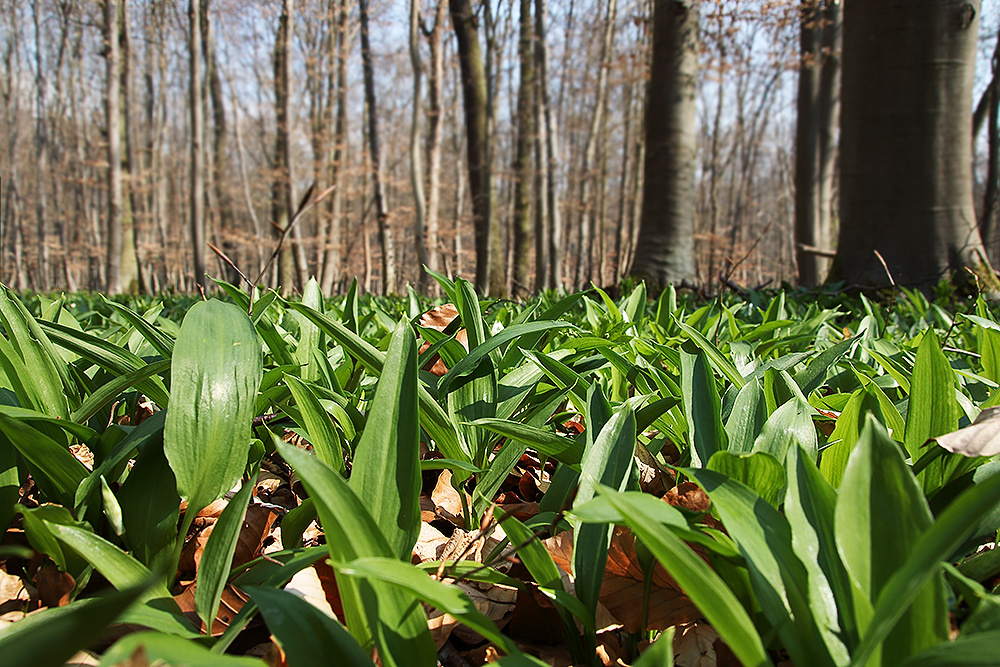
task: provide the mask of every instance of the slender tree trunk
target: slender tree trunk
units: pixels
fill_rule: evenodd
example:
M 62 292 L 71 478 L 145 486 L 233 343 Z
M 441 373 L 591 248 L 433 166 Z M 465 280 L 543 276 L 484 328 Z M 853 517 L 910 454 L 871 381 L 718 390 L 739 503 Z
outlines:
M 842 0 L 825 0 L 823 14 L 823 33 L 821 44 L 823 58 L 819 86 L 819 143 L 818 150 L 819 172 L 819 243 L 821 248 L 828 248 L 831 244 L 835 199 L 834 195 L 837 152 L 837 138 L 840 122 L 841 55 L 842 27 Z M 829 259 L 820 264 L 820 273 L 824 278 L 829 269 Z
M 795 185 L 795 225 L 797 244 L 797 260 L 800 285 L 816 286 L 822 279 L 822 259 L 808 248 L 820 246 L 822 234 L 820 227 L 819 202 L 820 177 L 819 170 L 819 85 L 822 56 L 820 48 L 822 32 L 820 0 L 801 0 L 799 22 L 800 26 L 800 55 L 798 89 L 796 136 Z
M 563 288 L 563 234 L 558 193 L 559 156 L 556 117 L 550 93 L 549 54 L 547 40 L 547 30 L 548 14 L 546 0 L 535 0 L 535 24 L 539 66 L 539 88 L 545 133 L 544 153 L 546 168 L 546 198 L 548 217 L 546 222 L 550 244 L 548 253 L 549 265 L 546 273 L 548 289 L 559 289 Z
M 105 0 L 105 27 L 107 80 L 106 97 L 105 101 L 108 142 L 108 241 L 106 263 L 106 291 L 111 294 L 117 294 L 123 291 L 121 269 L 123 238 L 123 205 L 120 112 L 121 97 L 120 86 L 119 7 L 117 0 Z
M 191 222 L 191 240 L 193 248 L 193 269 L 194 283 L 202 290 L 207 289 L 205 254 L 205 205 L 203 151 L 204 128 L 201 71 L 202 49 L 200 26 L 201 0 L 189 0 L 190 61 L 191 137 L 191 169 L 190 192 Z
M 291 49 L 294 0 L 283 0 L 275 42 L 274 61 L 276 118 L 277 124 L 274 165 L 275 169 L 275 179 L 272 189 L 272 218 L 277 227 L 273 231 L 276 243 L 280 239 L 282 231 L 288 228 L 294 205 L 292 192 L 290 164 L 291 147 L 289 138 L 291 118 Z M 286 238 L 279 253 L 278 262 L 278 281 L 284 294 L 289 294 L 297 286 L 294 253 L 291 240 Z
M 1000 77 L 1000 33 L 998 35 L 991 63 L 992 73 L 991 81 L 984 96 L 986 102 L 983 106 L 986 110 L 984 117 L 988 118 L 988 133 L 987 172 L 981 212 L 978 224 L 981 238 L 988 251 L 995 251 L 996 222 L 998 198 L 1000 198 L 1000 87 L 997 82 Z M 978 132 L 973 127 L 973 144 L 975 144 Z M 979 111 L 978 107 L 972 119 L 974 124 Z
M 428 265 L 432 270 L 441 271 L 441 252 L 439 234 L 441 175 L 441 158 L 444 70 L 443 28 L 447 6 L 444 0 L 438 0 L 433 28 L 427 35 L 430 49 L 431 67 L 428 79 L 428 92 L 429 102 L 427 152 L 428 176 L 426 223 L 428 258 Z M 433 293 L 437 293 L 437 283 L 431 283 Z
M 844 16 L 844 41 L 841 174 L 841 214 L 839 244 L 830 279 L 865 286 L 883 286 L 891 282 L 876 252 L 882 256 L 895 283 L 930 288 L 943 279 L 964 280 L 966 268 L 978 275 L 983 290 L 998 291 L 977 227 L 973 204 L 971 171 L 971 92 L 974 78 L 979 2 L 959 2 L 948 0 L 869 0 L 846 4 Z
M 40 32 L 41 10 L 38 0 L 32 0 L 32 12 L 35 34 L 35 46 L 36 74 L 35 78 L 36 98 L 35 146 L 37 158 L 38 172 L 36 202 L 36 226 L 38 241 L 36 252 L 37 269 L 36 274 L 37 289 L 44 291 L 49 290 L 49 257 L 48 238 L 49 232 L 48 209 L 48 189 L 49 173 L 48 156 L 49 152 L 46 99 L 46 66 L 43 60 L 44 49 Z M 9 34 L 7 39 L 14 39 Z
M 233 207 L 229 180 L 226 176 L 229 172 L 229 138 L 222 86 L 222 81 L 217 58 L 211 14 L 211 0 L 202 0 L 200 21 L 206 70 L 206 82 L 211 104 L 213 132 L 212 155 L 211 189 L 218 213 L 218 224 L 217 235 L 221 243 L 222 250 L 234 261 L 239 260 L 235 238 Z M 240 279 L 238 274 L 228 265 L 223 265 L 222 269 L 227 281 L 236 282 Z
M 381 168 L 380 141 L 378 127 L 377 104 L 375 90 L 374 73 L 369 34 L 369 19 L 368 0 L 360 0 L 361 39 L 365 94 L 367 106 L 368 141 L 371 163 L 371 174 L 374 182 L 376 214 L 381 255 L 381 272 L 382 294 L 392 294 L 396 288 L 395 269 L 395 258 Z
M 631 273 L 647 278 L 658 288 L 668 283 L 694 279 L 694 244 L 693 240 L 695 205 L 696 105 L 698 42 L 698 0 L 655 0 L 654 7 L 653 50 L 646 116 L 646 149 L 642 212 Z
M 531 289 L 531 270 L 532 224 L 531 209 L 533 178 L 532 167 L 532 147 L 535 137 L 534 72 L 535 68 L 533 48 L 534 31 L 531 12 L 532 0 L 520 0 L 519 50 L 520 82 L 517 95 L 517 140 L 515 166 L 514 223 L 513 227 L 514 235 L 513 251 L 514 255 L 513 284 L 514 295 L 529 296 Z
M 473 12 L 470 0 L 449 0 L 451 17 L 458 44 L 458 49 L 466 124 L 466 143 L 469 177 L 469 185 L 473 206 L 473 223 L 476 259 L 475 286 L 481 294 L 487 293 L 491 285 L 491 239 L 494 222 L 490 216 L 492 192 L 492 183 L 489 177 L 488 161 L 487 110 L 488 103 L 487 78 L 479 40 L 477 20 Z
M 140 182 L 141 176 L 137 156 L 135 118 L 133 108 L 135 95 L 132 68 L 132 52 L 130 0 L 122 0 L 122 7 L 120 31 L 121 47 L 121 68 L 123 99 L 121 108 L 123 121 L 122 125 L 125 148 L 125 170 L 127 175 L 128 203 L 127 215 L 123 215 L 122 232 L 122 254 L 120 279 L 124 290 L 130 294 L 135 294 L 146 289 L 141 275 L 137 247 L 137 240 L 144 211 Z
M 413 94 L 410 136 L 410 162 L 411 182 L 415 203 L 415 242 L 418 265 L 418 289 L 423 292 L 427 283 L 427 275 L 423 268 L 428 262 L 425 234 L 427 207 L 424 188 L 424 178 L 422 162 L 420 123 L 420 111 L 422 104 L 422 86 L 423 66 L 421 61 L 419 45 L 420 0 L 410 0 L 409 50 L 413 77 Z
M 350 41 L 348 33 L 348 23 L 350 4 L 348 0 L 331 0 L 330 9 L 332 23 L 335 5 L 339 7 L 336 11 L 336 27 L 331 48 L 337 55 L 336 69 L 331 71 L 331 78 L 335 70 L 336 81 L 330 81 L 329 88 L 332 94 L 336 91 L 336 106 L 330 165 L 330 182 L 335 188 L 330 200 L 330 219 L 325 242 L 325 256 L 323 260 L 322 287 L 324 293 L 331 294 L 340 278 L 347 261 L 340 250 L 344 247 L 343 240 L 342 223 L 343 207 L 346 196 L 343 189 L 347 182 L 343 175 L 346 167 L 347 146 L 346 137 L 348 119 L 347 96 L 347 64 L 350 48 Z

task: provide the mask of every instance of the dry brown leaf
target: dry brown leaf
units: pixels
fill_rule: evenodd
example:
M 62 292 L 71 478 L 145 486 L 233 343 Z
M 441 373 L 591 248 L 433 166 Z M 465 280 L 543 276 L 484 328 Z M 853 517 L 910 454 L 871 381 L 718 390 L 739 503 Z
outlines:
M 69 603 L 71 594 L 75 587 L 75 581 L 71 575 L 61 571 L 52 563 L 41 568 L 35 575 L 35 581 L 39 599 L 43 607 L 61 607 Z
M 718 663 L 716 648 L 716 643 L 719 637 L 715 630 L 706 623 L 694 623 L 684 626 L 678 627 L 675 633 L 674 640 L 675 667 L 717 667 Z
M 86 651 L 79 651 L 66 662 L 63 667 L 95 667 L 100 664 L 100 658 Z
M 74 444 L 69 446 L 70 453 L 82 463 L 89 471 L 93 471 L 94 456 L 92 451 L 85 444 Z
M 471 600 L 478 611 L 492 620 L 498 627 L 502 627 L 514 609 L 518 591 L 513 588 L 501 585 L 460 582 L 454 584 L 462 589 Z M 464 626 L 460 625 L 453 630 L 455 636 L 468 644 L 476 644 L 484 640 L 479 634 Z
M 642 570 L 638 563 L 633 536 L 626 528 L 616 527 L 612 535 L 599 601 L 627 632 L 638 632 L 642 629 L 644 579 Z M 698 619 L 701 615 L 691 601 L 684 595 L 658 562 L 654 567 L 649 597 L 649 606 L 646 630 L 661 630 L 677 624 Z M 566 531 L 543 541 L 556 564 L 566 572 L 572 572 L 573 548 L 573 532 Z
M 307 567 L 296 573 L 285 586 L 284 590 L 294 594 L 307 602 L 331 618 L 336 619 L 336 615 L 327 599 L 324 587 L 317 571 L 314 567 Z
M 427 522 L 422 522 L 419 536 L 413 548 L 413 553 L 416 563 L 420 563 L 437 560 L 445 544 L 448 542 L 449 538 L 436 528 Z
M 260 555 L 262 548 L 278 517 L 277 513 L 272 509 L 259 505 L 250 505 L 247 509 L 237 543 L 232 567 L 238 567 L 249 562 Z
M 437 307 L 423 314 L 418 322 L 419 326 L 443 332 L 458 316 L 458 311 L 453 304 L 448 303 Z M 439 355 L 435 354 L 432 358 L 425 363 L 423 369 L 439 377 L 444 375 L 448 369 Z M 454 338 L 468 350 L 468 337 L 465 328 L 457 330 Z M 418 351 L 419 355 L 431 347 L 431 343 L 423 342 Z
M 220 606 L 215 619 L 212 624 L 211 636 L 215 637 L 219 636 L 224 632 L 248 599 L 246 595 L 228 583 L 223 591 Z M 187 619 L 192 622 L 199 631 L 204 632 L 205 628 L 195 610 L 195 600 L 194 595 L 196 587 L 196 583 L 191 583 L 184 588 L 174 599 Z
M 328 603 L 335 615 L 339 618 L 344 618 L 344 612 L 337 585 L 335 573 L 327 558 L 323 558 L 312 565 L 317 574 L 325 596 Z
M 439 476 L 436 484 L 431 494 L 431 499 L 434 504 L 436 515 L 458 526 L 464 525 L 461 496 L 451 483 L 452 475 L 451 470 L 443 470 Z M 471 506 L 471 498 L 466 494 L 467 503 Z
M 698 485 L 693 482 L 683 482 L 683 483 L 669 490 L 663 498 L 664 501 L 673 506 L 689 510 L 696 513 L 705 513 L 710 509 L 711 503 L 707 494 Z

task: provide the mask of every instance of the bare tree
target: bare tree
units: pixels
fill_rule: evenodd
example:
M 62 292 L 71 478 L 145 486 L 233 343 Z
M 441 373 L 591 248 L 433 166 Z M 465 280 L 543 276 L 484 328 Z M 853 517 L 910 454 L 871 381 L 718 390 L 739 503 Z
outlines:
M 838 248 L 830 279 L 868 286 L 899 284 L 930 287 L 945 278 L 966 279 L 965 268 L 977 274 L 983 288 L 995 291 L 998 287 L 979 235 L 973 206 L 971 172 L 971 103 L 979 9 L 979 2 L 926 1 L 915 7 L 900 0 L 871 0 L 847 3 L 844 13 L 844 38 L 841 176 L 841 221 Z
M 641 219 L 631 271 L 635 275 L 648 278 L 654 285 L 661 287 L 672 281 L 692 280 L 694 276 L 694 239 L 696 123 L 696 102 L 698 39 L 698 0 L 655 0 L 654 7 L 652 66 L 646 115 L 646 140 L 645 179 Z
M 360 0 L 359 4 L 361 25 L 361 44 L 364 75 L 364 84 L 367 109 L 368 141 L 371 164 L 371 174 L 374 186 L 376 214 L 381 255 L 382 294 L 390 294 L 396 290 L 395 270 L 395 257 L 382 176 L 378 123 L 377 105 L 369 30 L 369 13 L 368 0 Z
M 518 51 L 519 55 L 520 81 L 517 96 L 517 145 L 514 169 L 515 173 L 514 216 L 514 264 L 513 279 L 514 293 L 523 296 L 529 295 L 531 286 L 530 272 L 531 268 L 532 229 L 531 208 L 533 179 L 531 154 L 535 131 L 534 77 L 535 67 L 533 46 L 534 32 L 531 10 L 532 0 L 520 0 L 519 35 Z
M 274 47 L 274 71 L 276 126 L 276 139 L 274 155 L 275 175 L 272 190 L 272 212 L 274 239 L 279 240 L 290 223 L 293 207 L 293 198 L 291 176 L 291 143 L 289 138 L 291 119 L 291 104 L 290 91 L 292 71 L 291 60 L 291 40 L 294 0 L 283 0 Z M 290 293 L 300 282 L 291 245 L 287 243 L 281 247 L 278 260 L 278 281 L 284 294 Z

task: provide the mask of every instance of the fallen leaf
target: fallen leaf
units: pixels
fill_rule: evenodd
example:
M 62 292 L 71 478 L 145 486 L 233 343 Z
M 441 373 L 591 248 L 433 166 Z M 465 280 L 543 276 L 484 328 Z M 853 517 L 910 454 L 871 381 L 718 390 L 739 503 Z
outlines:
M 458 317 L 457 308 L 452 304 L 446 303 L 423 314 L 418 322 L 420 327 L 436 330 L 442 332 Z M 423 369 L 439 377 L 444 375 L 448 369 L 439 355 L 435 354 L 424 364 Z M 467 331 L 463 328 L 456 332 L 455 339 L 468 350 L 469 348 Z M 431 342 L 423 342 L 417 353 L 421 354 L 431 347 Z
M 663 500 L 669 504 L 676 507 L 688 510 L 695 513 L 705 513 L 710 509 L 711 503 L 707 494 L 698 485 L 693 482 L 683 482 L 683 483 L 671 489 L 663 496 Z
M 60 571 L 57 566 L 50 564 L 41 568 L 34 577 L 39 599 L 44 607 L 62 607 L 69 603 L 69 597 L 76 585 L 72 576 L 65 572 Z
M 638 632 L 642 630 L 644 579 L 642 570 L 638 563 L 634 538 L 628 528 L 616 527 L 612 535 L 599 601 L 627 632 Z M 646 630 L 661 630 L 668 627 L 700 618 L 701 614 L 659 563 L 655 563 L 652 577 Z M 556 564 L 566 572 L 572 572 L 573 550 L 573 531 L 565 531 L 543 541 Z
M 216 637 L 221 635 L 226 629 L 249 598 L 231 584 L 227 584 L 223 591 L 220 606 L 216 618 L 212 623 L 211 636 Z M 196 587 L 196 583 L 191 583 L 173 598 L 180 608 L 184 616 L 198 628 L 201 632 L 205 632 L 205 627 L 195 610 L 195 604 L 194 595 Z
M 719 637 L 715 630 L 707 624 L 701 623 L 691 623 L 691 624 L 679 627 L 675 633 L 674 640 L 675 667 L 717 667 L 718 663 L 715 644 Z
M 983 410 L 971 425 L 948 434 L 942 435 L 936 438 L 938 445 L 950 452 L 960 454 L 968 457 L 993 456 L 1000 453 L 1000 407 L 991 407 Z
M 336 615 L 327 599 L 323 584 L 316 569 L 312 567 L 308 567 L 296 572 L 285 586 L 284 590 L 298 596 L 329 617 L 335 619 Z
M 457 526 L 464 525 L 462 502 L 459 493 L 451 483 L 452 475 L 451 470 L 443 470 L 439 476 L 436 484 L 431 494 L 431 499 L 434 505 L 437 516 L 446 520 Z M 466 493 L 466 502 L 471 506 L 471 498 Z

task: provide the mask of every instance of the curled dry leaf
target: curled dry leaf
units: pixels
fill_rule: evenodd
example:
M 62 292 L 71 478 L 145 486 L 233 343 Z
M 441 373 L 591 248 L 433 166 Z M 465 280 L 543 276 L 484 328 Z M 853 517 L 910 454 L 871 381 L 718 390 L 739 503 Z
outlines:
M 61 607 L 69 603 L 71 594 L 76 584 L 74 578 L 69 574 L 61 571 L 52 563 L 39 569 L 35 576 L 35 581 L 39 599 L 43 607 Z
M 628 528 L 616 527 L 612 535 L 599 601 L 627 632 L 638 632 L 642 630 L 644 576 L 637 557 L 634 538 Z M 700 618 L 700 613 L 658 562 L 654 568 L 651 584 L 646 630 L 661 630 L 668 627 Z M 573 535 L 570 530 L 543 541 L 558 566 L 568 573 L 572 569 Z
M 671 489 L 663 496 L 663 500 L 669 504 L 676 507 L 688 510 L 695 513 L 705 513 L 710 509 L 711 503 L 707 494 L 696 484 L 692 482 L 683 482 L 683 483 Z
M 458 491 L 454 487 L 451 482 L 452 474 L 450 470 L 443 470 L 439 476 L 437 483 L 431 494 L 431 499 L 434 505 L 437 516 L 446 520 L 457 526 L 464 525 L 462 506 L 462 501 Z M 471 506 L 472 502 L 470 497 L 466 494 L 467 503 Z
M 226 629 L 249 598 L 244 593 L 228 583 L 223 591 L 220 605 L 216 618 L 213 622 L 210 635 L 214 637 L 220 636 Z M 174 596 L 175 601 L 184 615 L 195 627 L 204 632 L 205 628 L 195 609 L 195 595 L 196 583 L 190 583 L 180 593 Z
M 1000 453 L 1000 407 L 991 407 L 983 410 L 971 425 L 953 432 L 936 438 L 938 445 L 950 452 L 959 454 L 969 457 L 992 456 Z

